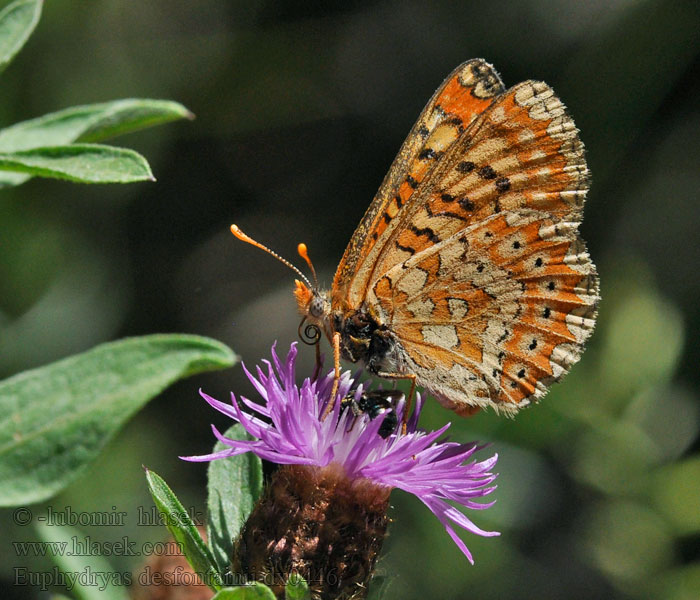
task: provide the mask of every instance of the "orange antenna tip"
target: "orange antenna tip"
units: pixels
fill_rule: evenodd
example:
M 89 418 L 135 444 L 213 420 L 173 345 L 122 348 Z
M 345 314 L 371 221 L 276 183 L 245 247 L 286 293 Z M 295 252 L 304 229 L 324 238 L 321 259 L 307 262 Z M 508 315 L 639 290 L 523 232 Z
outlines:
M 269 253 L 277 258 L 282 261 L 286 263 L 286 261 L 277 256 L 278 255 L 262 244 L 256 241 L 251 238 L 246 234 L 236 225 L 232 224 L 230 228 L 231 231 L 235 237 L 242 241 L 250 244 Z
M 232 234 L 237 238 L 242 241 L 250 244 L 268 253 L 294 271 L 311 287 L 311 284 L 299 269 L 289 262 L 267 247 L 251 238 L 246 234 L 236 225 L 232 224 L 230 227 Z
M 312 263 L 308 254 L 308 249 L 305 243 L 299 243 L 297 248 L 298 254 L 302 257 L 309 267 L 312 273 L 315 285 L 315 287 L 318 287 L 318 281 L 316 273 Z
M 244 233 L 242 231 L 237 225 L 233 224 L 229 227 L 233 235 L 242 241 L 250 243 L 254 243 L 255 242 Z

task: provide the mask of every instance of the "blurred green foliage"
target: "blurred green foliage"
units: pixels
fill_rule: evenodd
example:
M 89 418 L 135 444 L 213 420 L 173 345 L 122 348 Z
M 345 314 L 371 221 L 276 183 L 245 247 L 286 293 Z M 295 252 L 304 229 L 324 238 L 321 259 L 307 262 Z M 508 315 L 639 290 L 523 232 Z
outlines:
M 700 492 L 698 299 L 700 154 L 700 5 L 694 1 L 630 0 L 600 3 L 557 0 L 472 3 L 355 0 L 351 2 L 198 2 L 94 0 L 88 3 L 56 0 L 46 4 L 41 24 L 21 54 L 3 73 L 0 124 L 9 124 L 64 107 L 130 95 L 176 98 L 199 116 L 196 121 L 129 136 L 123 143 L 148 155 L 159 183 L 99 189 L 35 180 L 0 194 L 0 375 L 7 376 L 125 335 L 182 330 L 221 339 L 252 365 L 267 354 L 274 338 L 284 347 L 297 336 L 291 274 L 267 256 L 234 240 L 227 231 L 231 221 L 289 258 L 298 241 L 305 241 L 323 281 L 329 282 L 340 255 L 416 116 L 444 76 L 461 61 L 480 56 L 497 66 L 508 86 L 529 78 L 547 80 L 567 104 L 586 144 L 593 180 L 582 231 L 601 276 L 600 322 L 582 361 L 539 405 L 509 421 L 487 413 L 453 424 L 454 439 L 489 441 L 500 457 L 497 505 L 474 517 L 479 526 L 501 530 L 500 539 L 467 538 L 477 564 L 471 568 L 421 503 L 395 493 L 391 532 L 379 567 L 394 578 L 387 598 L 577 599 L 582 598 L 696 600 L 700 595 Z M 185 504 L 205 509 L 205 467 L 177 462 L 176 455 L 201 454 L 213 446 L 208 423 L 216 418 L 196 394 L 200 385 L 215 397 L 251 390 L 238 368 L 178 384 L 142 412 L 111 445 L 95 467 L 50 505 L 86 511 L 125 510 L 130 519 L 119 533 L 137 541 L 162 539 L 162 527 L 137 526 L 139 507 L 151 508 L 140 464 L 146 462 L 171 484 Z M 14 566 L 43 564 L 17 555 L 9 541 L 34 538 L 0 512 L 2 597 L 32 598 L 33 589 L 12 587 Z M 443 424 L 453 416 L 431 402 L 423 416 L 425 428 Z M 116 569 L 136 570 L 141 558 L 112 557 Z M 106 528 L 85 528 L 96 539 L 112 540 L 116 534 Z M 303 356 L 310 373 L 314 350 Z

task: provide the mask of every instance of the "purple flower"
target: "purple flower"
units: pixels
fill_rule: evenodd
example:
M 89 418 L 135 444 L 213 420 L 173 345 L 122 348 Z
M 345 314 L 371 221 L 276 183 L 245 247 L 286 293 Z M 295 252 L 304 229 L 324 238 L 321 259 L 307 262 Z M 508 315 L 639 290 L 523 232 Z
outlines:
M 479 510 L 489 508 L 494 502 L 480 503 L 476 501 L 491 493 L 495 487 L 490 485 L 497 476 L 490 472 L 497 460 L 497 455 L 479 462 L 471 457 L 479 448 L 475 443 L 465 444 L 439 439 L 449 427 L 449 423 L 436 431 L 426 432 L 417 428 L 422 402 L 420 395 L 416 395 L 416 405 L 404 435 L 400 423 L 404 408 L 402 399 L 395 408 L 399 423 L 394 432 L 385 438 L 378 434 L 383 420 L 341 408 L 339 400 L 326 419 L 321 418 L 328 403 L 333 382 L 332 372 L 314 381 L 307 378 L 297 387 L 295 377 L 296 344 L 292 344 L 286 360 L 281 361 L 272 347 L 272 364 L 266 360 L 267 372 L 257 366 L 257 377 L 243 367 L 251 382 L 264 401 L 262 405 L 241 396 L 239 401 L 232 393 L 231 405 L 219 401 L 200 391 L 201 395 L 212 407 L 240 423 L 256 440 L 236 440 L 225 437 L 212 425 L 214 436 L 230 448 L 202 456 L 181 457 L 190 461 L 209 461 L 251 452 L 263 459 L 284 465 L 340 466 L 349 481 L 365 480 L 382 489 L 397 488 L 417 496 L 441 522 L 450 536 L 473 565 L 472 555 L 453 529 L 455 525 L 477 535 L 494 537 L 500 533 L 481 530 L 462 512 L 449 503 L 455 503 L 463 508 Z M 352 392 L 357 402 L 361 396 L 364 384 L 355 385 L 354 379 L 347 370 L 340 377 L 338 396 L 342 399 Z M 241 409 L 242 402 L 251 412 Z

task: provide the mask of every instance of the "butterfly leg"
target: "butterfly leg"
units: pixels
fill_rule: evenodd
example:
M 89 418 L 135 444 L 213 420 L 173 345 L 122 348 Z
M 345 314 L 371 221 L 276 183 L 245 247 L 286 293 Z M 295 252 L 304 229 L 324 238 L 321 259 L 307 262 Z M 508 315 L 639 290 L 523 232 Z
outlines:
M 339 385 L 340 373 L 340 333 L 335 331 L 332 341 L 334 356 L 334 379 L 329 402 L 328 403 L 322 416 L 321 420 L 324 420 L 333 409 L 335 404 L 335 397 L 336 397 Z
M 397 380 L 411 380 L 411 385 L 410 390 L 406 400 L 406 404 L 402 418 L 402 434 L 406 434 L 408 418 L 411 412 L 412 403 L 415 392 L 416 384 L 416 375 L 408 373 L 394 373 L 378 372 L 377 375 L 383 378 Z
M 312 381 L 316 381 L 320 374 L 322 366 L 320 351 L 320 344 L 315 344 L 315 366 L 312 377 Z

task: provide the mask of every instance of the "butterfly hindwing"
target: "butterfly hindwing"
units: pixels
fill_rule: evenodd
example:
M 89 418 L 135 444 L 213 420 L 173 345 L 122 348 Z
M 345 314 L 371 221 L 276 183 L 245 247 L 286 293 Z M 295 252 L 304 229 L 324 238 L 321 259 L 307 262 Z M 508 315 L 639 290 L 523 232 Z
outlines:
M 518 210 L 492 216 L 417 254 L 384 275 L 373 287 L 370 300 L 380 307 L 382 317 L 399 341 L 410 371 L 415 373 L 423 386 L 456 412 L 470 412 L 472 406 L 490 406 L 509 415 L 542 396 L 549 385 L 563 376 L 578 359 L 585 341 L 592 331 L 598 297 L 596 272 L 573 223 L 534 210 Z

